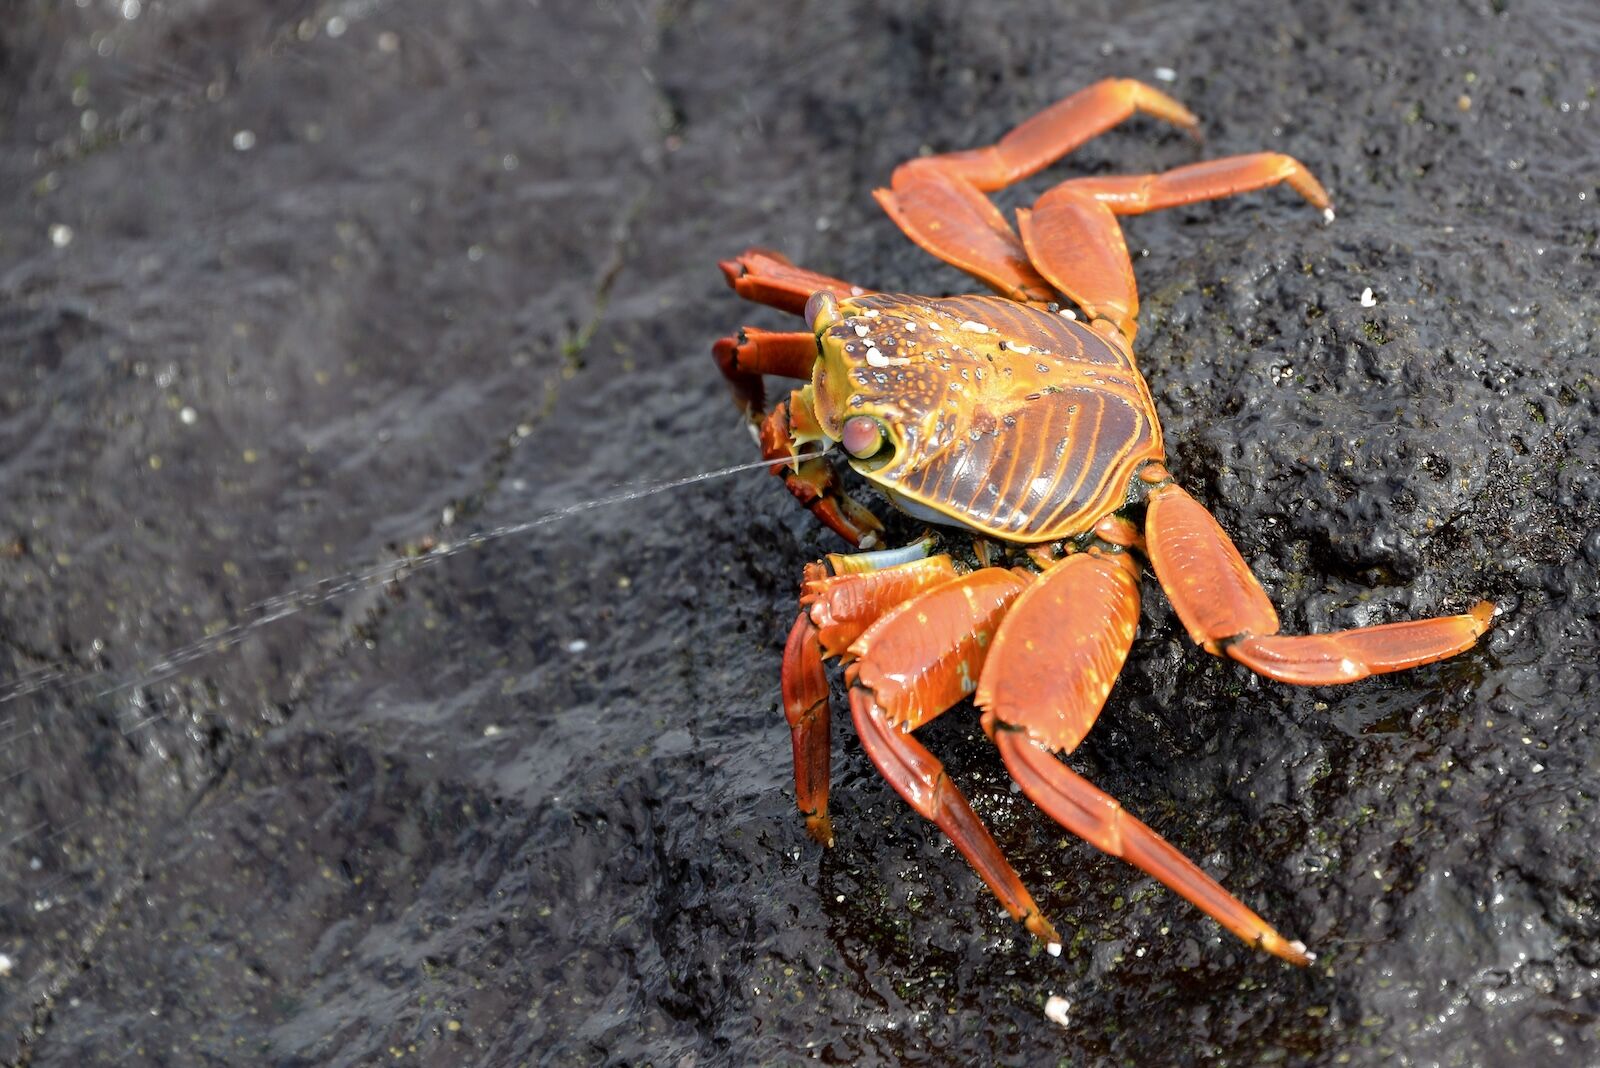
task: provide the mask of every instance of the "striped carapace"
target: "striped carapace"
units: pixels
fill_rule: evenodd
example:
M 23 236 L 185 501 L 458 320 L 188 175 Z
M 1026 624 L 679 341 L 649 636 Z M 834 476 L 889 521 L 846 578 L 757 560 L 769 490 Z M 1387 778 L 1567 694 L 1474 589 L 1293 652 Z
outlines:
M 721 266 L 739 295 L 806 317 L 809 331 L 746 330 L 715 345 L 717 362 L 787 488 L 825 523 L 861 550 L 879 546 L 882 523 L 846 493 L 825 447 L 840 444 L 852 468 L 911 515 L 972 532 L 977 568 L 961 566 L 930 535 L 904 548 L 833 555 L 806 567 L 799 612 L 783 657 L 782 690 L 793 742 L 797 799 L 813 838 L 830 845 L 827 657 L 845 662 L 851 713 L 866 752 L 897 793 L 948 835 L 1011 914 L 1059 953 L 1058 936 L 967 801 L 911 732 L 970 695 L 1020 790 L 1070 832 L 1153 875 L 1243 939 L 1298 965 L 1311 961 L 1304 944 L 1286 939 L 1167 842 L 1063 762 L 1097 718 L 1138 629 L 1140 578 L 1148 564 L 1195 643 L 1281 682 L 1320 686 L 1418 666 L 1467 650 L 1487 628 L 1495 606 L 1480 601 L 1466 613 L 1307 636 L 1281 636 L 1275 609 L 1222 528 L 1166 471 L 1159 419 L 1131 352 L 1139 301 L 1118 217 L 1286 184 L 1333 220 L 1329 197 L 1309 171 L 1290 156 L 1266 153 L 1200 162 L 1157 174 L 1066 179 L 1046 192 L 1011 225 L 984 195 L 1043 169 L 1079 145 L 1140 111 L 1192 131 L 1198 122 L 1179 102 L 1140 82 L 1108 79 L 1059 101 L 984 148 L 914 159 L 898 167 L 877 200 L 913 242 L 995 289 L 1001 296 L 928 297 L 876 292 L 795 266 L 776 253 L 753 249 Z M 768 411 L 762 375 L 806 381 Z

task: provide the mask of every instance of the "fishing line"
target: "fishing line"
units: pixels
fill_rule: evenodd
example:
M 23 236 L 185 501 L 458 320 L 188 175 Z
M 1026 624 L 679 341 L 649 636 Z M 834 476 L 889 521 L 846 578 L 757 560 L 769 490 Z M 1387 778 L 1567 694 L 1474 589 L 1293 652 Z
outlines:
M 105 669 L 77 673 L 45 672 L 12 682 L 0 691 L 0 706 L 31 694 L 104 680 L 109 682 L 93 696 L 102 698 L 171 676 L 198 659 L 229 649 L 259 628 L 346 595 L 374 587 L 408 573 L 494 541 L 521 535 L 583 513 L 621 504 L 748 471 L 773 467 L 773 460 L 757 460 L 628 489 L 551 510 L 529 519 L 470 534 L 451 544 L 441 544 L 423 556 L 390 561 L 325 578 L 245 606 L 240 614 L 253 617 L 235 623 L 214 635 L 169 650 L 130 682 L 111 681 L 129 669 Z M 48 817 L 0 839 L 0 855 L 29 842 L 34 851 L 87 821 L 86 816 L 59 825 Z M 26 890 L 8 905 L 21 907 L 29 900 L 48 906 L 58 902 L 44 895 L 83 873 L 68 870 L 39 887 Z M 0 750 L 43 729 L 37 722 L 9 734 L 0 744 Z M 25 767 L 0 773 L 0 785 L 10 786 L 32 769 Z M 123 729 L 124 737 L 169 714 L 161 711 Z M 158 863 L 152 867 L 134 861 L 130 867 L 143 879 L 167 865 Z M 0 728 L 16 725 L 21 717 L 15 714 L 0 720 Z M 807 457 L 823 455 L 827 450 L 809 453 Z M 31 862 L 36 869 L 41 862 L 37 857 Z
M 758 460 L 642 486 L 554 509 L 530 519 L 467 535 L 458 541 L 443 543 L 417 557 L 404 557 L 327 577 L 252 603 L 240 610 L 241 619 L 213 634 L 169 650 L 139 670 L 132 681 L 114 681 L 132 669 L 105 668 L 80 672 L 45 670 L 21 676 L 0 688 L 0 706 L 39 692 L 81 686 L 102 679 L 108 683 L 93 695 L 102 698 L 162 680 L 201 658 L 231 649 L 256 631 L 271 624 L 355 593 L 379 586 L 405 573 L 419 570 L 494 541 L 521 535 L 582 513 L 632 501 L 743 472 L 772 466 L 773 460 Z M 0 742 L 0 749 L 37 729 L 32 727 Z M 13 723 L 15 716 L 0 723 Z

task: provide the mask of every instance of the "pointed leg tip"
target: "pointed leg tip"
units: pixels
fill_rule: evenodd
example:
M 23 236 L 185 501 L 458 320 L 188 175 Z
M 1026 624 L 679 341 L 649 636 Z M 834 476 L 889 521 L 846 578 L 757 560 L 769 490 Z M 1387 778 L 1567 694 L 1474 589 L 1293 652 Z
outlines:
M 1276 932 L 1269 929 L 1261 934 L 1257 941 L 1259 947 L 1283 960 L 1300 967 L 1309 966 L 1316 958 L 1316 954 L 1309 951 L 1301 940 L 1286 940 Z
M 1475 605 L 1469 610 L 1469 614 L 1476 620 L 1479 627 L 1479 635 L 1487 630 L 1494 617 L 1500 609 L 1494 601 L 1484 600 Z
M 1053 925 L 1040 914 L 1036 912 L 1032 912 L 1024 918 L 1024 926 L 1038 939 L 1045 944 L 1046 950 L 1053 956 L 1060 956 L 1062 945 L 1060 937 Z
M 808 835 L 819 844 L 830 849 L 834 844 L 834 837 L 831 825 L 831 818 L 825 813 L 820 814 L 811 814 L 806 817 L 806 827 Z

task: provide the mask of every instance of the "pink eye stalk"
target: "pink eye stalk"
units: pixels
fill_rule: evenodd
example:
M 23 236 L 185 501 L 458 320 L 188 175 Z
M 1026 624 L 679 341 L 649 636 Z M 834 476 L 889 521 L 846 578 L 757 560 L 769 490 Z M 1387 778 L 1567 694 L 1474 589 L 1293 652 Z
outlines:
M 883 431 L 877 420 L 867 416 L 856 416 L 847 420 L 843 426 L 842 442 L 846 450 L 855 457 L 863 459 L 873 456 L 881 449 L 884 443 Z
M 813 333 L 819 333 L 839 320 L 838 302 L 833 294 L 824 290 L 814 293 L 807 301 L 803 315 Z

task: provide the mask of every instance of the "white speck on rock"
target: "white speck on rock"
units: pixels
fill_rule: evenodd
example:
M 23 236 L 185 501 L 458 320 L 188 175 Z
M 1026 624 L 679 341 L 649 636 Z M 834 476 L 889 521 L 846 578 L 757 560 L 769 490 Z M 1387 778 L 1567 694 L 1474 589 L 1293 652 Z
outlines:
M 1057 995 L 1051 995 L 1047 1000 L 1044 1011 L 1047 1018 L 1062 1027 L 1070 1027 L 1070 1019 L 1069 1014 L 1071 1005 L 1068 999 Z
M 495 737 L 502 733 L 502 728 L 495 724 L 489 724 L 483 730 L 483 736 L 489 738 Z
M 1335 221 L 1336 215 L 1335 210 L 1331 205 L 1323 210 L 1323 217 L 1326 224 L 1331 224 Z
M 255 146 L 256 136 L 251 130 L 243 129 L 236 132 L 233 136 L 232 145 L 235 150 L 242 152 L 249 151 Z
M 1177 76 L 1176 71 L 1169 67 L 1158 67 L 1153 70 L 1154 77 L 1159 81 L 1170 83 L 1175 81 Z
M 7 954 L 0 953 L 0 977 L 7 977 L 11 975 L 14 968 L 14 960 Z
M 179 417 L 181 422 L 186 425 L 194 425 L 197 421 L 198 416 L 196 411 L 193 407 L 185 406 L 180 410 Z
M 1366 287 L 1362 292 L 1359 299 L 1361 306 L 1365 308 L 1371 308 L 1376 306 L 1378 302 L 1371 287 Z
M 576 654 L 581 654 L 588 648 L 588 644 L 586 640 L 580 639 L 573 639 L 567 643 L 566 648 L 569 653 Z
M 1062 945 L 1058 942 L 1052 942 L 1047 945 L 1047 952 L 1054 957 L 1060 957 L 1062 950 Z
M 70 226 L 57 222 L 49 227 L 48 233 L 51 243 L 58 248 L 63 248 L 69 245 L 74 237 L 74 232 Z

